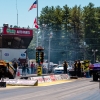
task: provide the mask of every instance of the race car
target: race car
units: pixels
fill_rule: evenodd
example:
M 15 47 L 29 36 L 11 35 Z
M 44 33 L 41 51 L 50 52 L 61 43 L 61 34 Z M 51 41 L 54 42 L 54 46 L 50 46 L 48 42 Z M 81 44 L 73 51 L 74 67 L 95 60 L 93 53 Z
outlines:
M 53 72 L 56 74 L 63 74 L 64 72 L 64 70 L 63 65 L 59 65 L 53 69 Z M 68 65 L 67 72 L 68 70 L 68 74 L 69 73 L 75 69 L 71 68 L 73 67 Z
M 100 77 L 100 62 L 92 64 L 89 65 L 89 67 L 91 76 L 92 74 L 93 76 L 93 81 L 98 81 L 98 80 Z
M 5 78 L 14 79 L 16 75 L 16 71 L 13 66 L 11 62 L 4 60 L 0 60 L 0 79 L 3 78 Z

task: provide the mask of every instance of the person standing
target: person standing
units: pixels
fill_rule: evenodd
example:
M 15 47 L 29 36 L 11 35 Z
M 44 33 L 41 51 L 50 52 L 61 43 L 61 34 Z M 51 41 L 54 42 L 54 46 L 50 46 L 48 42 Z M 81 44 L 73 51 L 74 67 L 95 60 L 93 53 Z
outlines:
M 26 63 L 26 67 L 28 75 L 30 73 L 28 63 Z
M 81 65 L 80 60 L 78 60 L 77 69 L 78 67 L 77 72 L 78 77 L 81 77 Z
M 77 61 L 75 61 L 74 66 L 74 71 L 76 77 L 77 75 Z
M 32 61 L 31 66 L 31 74 L 35 73 L 34 72 L 34 69 L 35 65 Z
M 26 75 L 26 66 L 25 61 L 22 65 L 22 75 Z
M 67 71 L 68 65 L 66 61 L 65 60 L 63 64 L 64 70 L 64 74 L 67 74 Z
M 22 68 L 22 77 L 24 73 L 24 63 L 21 64 Z

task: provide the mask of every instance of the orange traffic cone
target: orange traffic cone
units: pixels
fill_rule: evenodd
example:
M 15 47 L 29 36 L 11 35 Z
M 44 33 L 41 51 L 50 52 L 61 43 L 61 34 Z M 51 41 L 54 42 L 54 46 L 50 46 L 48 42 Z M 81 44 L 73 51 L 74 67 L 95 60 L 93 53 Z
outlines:
M 20 76 L 20 71 L 18 69 L 17 76 Z

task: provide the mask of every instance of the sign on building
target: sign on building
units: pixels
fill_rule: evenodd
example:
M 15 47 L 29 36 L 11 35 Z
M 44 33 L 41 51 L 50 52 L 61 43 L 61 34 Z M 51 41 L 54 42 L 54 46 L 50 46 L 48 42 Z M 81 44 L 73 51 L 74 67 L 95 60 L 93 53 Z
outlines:
M 21 59 L 26 59 L 26 53 L 21 53 L 20 56 Z

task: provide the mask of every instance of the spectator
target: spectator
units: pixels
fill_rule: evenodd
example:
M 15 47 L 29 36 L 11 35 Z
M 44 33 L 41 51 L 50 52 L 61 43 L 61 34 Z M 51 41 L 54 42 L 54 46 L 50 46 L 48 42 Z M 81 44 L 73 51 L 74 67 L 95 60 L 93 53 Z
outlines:
M 26 67 L 28 75 L 30 73 L 28 63 L 26 63 Z
M 43 74 L 46 74 L 46 66 L 43 65 L 42 68 Z
M 26 64 L 24 62 L 22 65 L 22 75 L 26 75 Z
M 32 61 L 31 66 L 31 74 L 33 74 L 35 70 L 34 71 L 35 67 L 35 65 Z

